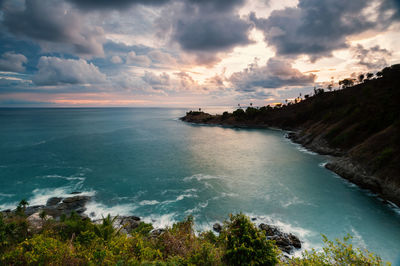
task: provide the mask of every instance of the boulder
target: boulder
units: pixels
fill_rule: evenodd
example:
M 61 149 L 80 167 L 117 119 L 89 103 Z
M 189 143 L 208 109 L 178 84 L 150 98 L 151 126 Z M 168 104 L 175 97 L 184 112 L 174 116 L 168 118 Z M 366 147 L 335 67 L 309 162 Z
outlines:
M 216 222 L 213 226 L 213 230 L 218 233 L 220 233 L 222 231 L 222 227 L 221 224 L 217 223 Z
M 290 254 L 295 249 L 300 249 L 301 247 L 301 242 L 298 237 L 290 233 L 288 234 L 281 231 L 278 227 L 262 223 L 259 226 L 260 229 L 266 232 L 267 239 L 275 241 L 276 244 L 280 250 L 286 253 Z
M 61 197 L 52 197 L 48 199 L 46 203 L 46 206 L 53 206 L 58 204 L 62 199 Z
M 27 220 L 31 230 L 36 231 L 41 230 L 43 226 L 43 222 L 45 222 L 40 217 L 39 212 L 36 212 L 28 217 Z

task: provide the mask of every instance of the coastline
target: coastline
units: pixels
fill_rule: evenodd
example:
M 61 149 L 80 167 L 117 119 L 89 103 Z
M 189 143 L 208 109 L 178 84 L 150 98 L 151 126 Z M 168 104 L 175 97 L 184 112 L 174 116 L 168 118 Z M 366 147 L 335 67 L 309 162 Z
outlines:
M 327 169 L 363 189 L 366 189 L 377 195 L 386 203 L 392 206 L 394 205 L 400 209 L 400 189 L 389 182 L 382 182 L 382 180 L 369 173 L 366 167 L 351 158 L 342 150 L 330 147 L 326 140 L 318 135 L 314 137 L 311 133 L 307 134 L 306 130 L 302 129 L 287 127 L 282 128 L 265 124 L 261 124 L 241 122 L 236 122 L 230 119 L 226 120 L 226 123 L 222 123 L 221 115 L 211 115 L 204 113 L 197 117 L 189 115 L 180 118 L 181 121 L 195 125 L 204 126 L 219 126 L 231 128 L 258 129 L 280 130 L 287 131 L 287 138 L 293 142 L 301 145 L 305 148 L 320 155 L 329 155 L 328 162 L 323 166 Z

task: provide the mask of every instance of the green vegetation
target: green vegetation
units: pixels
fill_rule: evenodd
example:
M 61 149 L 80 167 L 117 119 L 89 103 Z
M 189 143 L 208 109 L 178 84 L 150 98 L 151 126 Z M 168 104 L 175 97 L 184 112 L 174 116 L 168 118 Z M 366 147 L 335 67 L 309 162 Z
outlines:
M 243 214 L 231 215 L 229 220 L 224 223 L 221 233 L 217 236 L 211 231 L 195 234 L 192 216 L 157 234 L 151 231 L 153 228 L 150 224 L 142 223 L 126 235 L 112 227 L 113 219 L 109 216 L 103 219 L 102 223 L 96 224 L 75 214 L 57 221 L 49 218 L 43 218 L 41 228 L 31 228 L 23 215 L 10 213 L 5 216 L 0 215 L 0 265 L 7 265 L 177 265 L 328 265 L 383 265 L 382 259 L 366 251 L 359 250 L 346 243 L 348 237 L 342 242 L 333 243 L 324 238 L 327 247 L 321 252 L 313 251 L 304 253 L 301 258 L 285 259 L 280 253 L 272 241 L 267 240 L 263 231 L 259 229 Z

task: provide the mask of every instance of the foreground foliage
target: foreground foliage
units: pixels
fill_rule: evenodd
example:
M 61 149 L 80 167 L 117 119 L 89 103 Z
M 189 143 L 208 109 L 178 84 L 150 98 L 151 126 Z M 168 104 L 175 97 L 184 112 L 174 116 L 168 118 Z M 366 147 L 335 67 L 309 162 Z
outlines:
M 231 215 L 229 220 L 224 223 L 221 233 L 217 236 L 211 231 L 195 234 L 193 218 L 189 217 L 162 232 L 155 233 L 151 224 L 142 223 L 127 235 L 112 227 L 114 220 L 108 215 L 100 224 L 96 224 L 75 214 L 57 221 L 41 216 L 42 220 L 41 228 L 34 228 L 30 226 L 23 214 L 19 213 L 4 216 L 0 214 L 0 265 L 7 265 L 156 265 L 275 265 L 279 264 L 296 265 L 383 265 L 382 260 L 371 253 L 355 249 L 348 243 L 349 237 L 345 238 L 343 242 L 338 240 L 334 243 L 324 238 L 326 246 L 322 252 L 312 251 L 303 253 L 303 257 L 291 259 L 284 258 L 272 241 L 267 240 L 264 232 L 258 228 L 243 214 Z

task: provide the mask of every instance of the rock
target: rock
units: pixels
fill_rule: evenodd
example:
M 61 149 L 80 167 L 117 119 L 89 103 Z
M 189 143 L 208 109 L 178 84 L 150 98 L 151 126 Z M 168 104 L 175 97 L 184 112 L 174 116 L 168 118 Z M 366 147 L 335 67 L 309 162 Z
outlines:
M 25 210 L 25 215 L 28 216 L 29 216 L 37 212 L 38 212 L 46 206 L 43 205 L 37 205 L 33 206 L 28 206 Z
M 163 234 L 166 230 L 161 228 L 159 229 L 155 229 L 150 232 L 150 237 L 154 238 L 158 237 Z
M 217 223 L 216 222 L 213 226 L 213 230 L 218 233 L 220 233 L 222 229 L 222 228 L 221 224 Z
M 140 218 L 136 216 L 121 216 L 116 219 L 114 223 L 116 228 L 118 228 L 118 229 L 122 227 L 124 231 L 128 232 L 129 233 L 134 229 L 138 227 L 140 223 Z
M 27 220 L 32 230 L 37 231 L 41 229 L 42 229 L 43 225 L 43 221 L 40 217 L 39 212 L 36 212 L 28 217 Z
M 291 243 L 295 248 L 300 249 L 302 247 L 300 239 L 296 236 L 292 234 L 289 234 L 289 238 L 291 242 Z
M 281 231 L 278 227 L 262 223 L 259 226 L 260 229 L 266 232 L 267 239 L 275 241 L 276 244 L 280 250 L 288 254 L 292 253 L 292 252 L 295 248 L 300 250 L 301 246 L 301 242 L 298 237 L 290 233 L 288 234 Z
M 258 219 L 254 217 L 252 219 L 251 217 L 251 221 L 256 221 Z
M 266 236 L 270 236 L 281 235 L 282 233 L 276 226 L 272 226 L 267 224 L 261 223 L 259 226 L 260 229 L 266 232 Z
M 61 197 L 52 197 L 48 199 L 46 203 L 46 206 L 53 206 L 58 204 L 62 199 Z
M 72 195 L 78 194 L 81 194 L 83 192 L 75 191 L 70 193 Z

